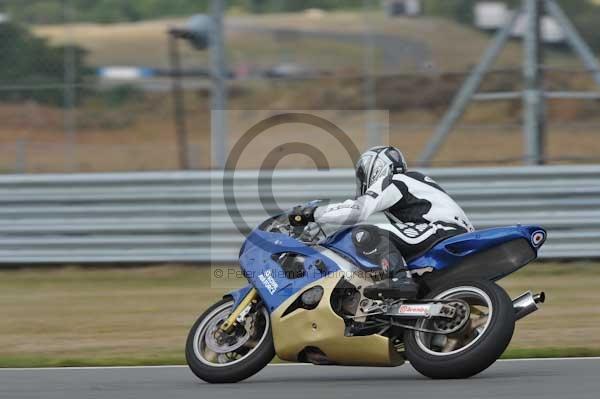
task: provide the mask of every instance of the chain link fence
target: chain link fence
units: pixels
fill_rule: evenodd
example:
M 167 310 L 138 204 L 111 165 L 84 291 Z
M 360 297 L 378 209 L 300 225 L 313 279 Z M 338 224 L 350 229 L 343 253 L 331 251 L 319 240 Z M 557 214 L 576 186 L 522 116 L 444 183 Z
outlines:
M 73 0 L 61 1 L 49 0 L 28 2 L 5 0 L 0 3 L 0 110 L 0 172 L 9 173 L 151 170 L 178 169 L 178 150 L 173 127 L 173 105 L 166 34 L 169 26 L 181 23 L 178 18 L 152 23 L 127 23 L 103 24 L 99 16 L 96 22 L 87 15 L 80 15 L 82 1 Z M 204 147 L 210 123 L 204 118 L 209 112 L 206 78 L 191 77 L 186 88 L 186 107 L 189 111 L 187 123 L 196 134 L 189 144 L 193 168 L 209 167 L 209 151 Z M 182 46 L 182 70 L 194 72 L 206 63 L 204 55 Z M 128 1 L 117 1 L 115 7 L 125 6 Z M 46 9 L 47 19 L 40 17 Z M 28 6 L 40 11 L 34 13 Z
M 208 12 L 208 1 L 197 1 L 197 8 L 180 5 L 144 10 L 128 1 L 88 2 L 81 0 L 2 0 L 0 8 L 0 172 L 11 173 L 171 170 L 181 167 L 172 89 L 173 65 L 169 58 L 168 29 L 183 25 L 191 14 Z M 459 1 L 424 1 L 420 15 L 391 16 L 389 2 L 349 2 L 341 10 L 324 1 L 329 10 L 313 9 L 295 12 L 284 12 L 304 8 L 293 2 L 279 1 L 276 8 L 284 13 L 248 13 L 268 10 L 262 2 L 230 2 L 226 21 L 229 109 L 381 109 L 390 111 L 390 143 L 401 146 L 412 160 L 416 159 L 467 73 L 477 61 L 492 36 L 471 26 L 467 15 L 458 21 L 441 16 L 435 6 Z M 521 103 L 516 99 L 473 105 L 435 160 L 433 165 L 519 164 L 522 160 Z M 595 162 L 600 152 L 598 100 L 580 102 L 562 98 L 548 103 L 547 160 L 552 163 Z M 187 152 L 191 169 L 211 168 L 209 55 L 183 42 L 179 44 L 183 93 L 184 119 L 189 136 Z M 574 73 L 575 62 L 566 48 L 556 45 L 548 49 L 546 84 L 552 89 L 594 89 L 589 75 L 581 69 Z M 521 48 L 517 40 L 511 42 L 482 87 L 482 91 L 520 90 Z M 260 160 L 247 159 L 241 166 L 251 168 Z M 230 132 L 228 148 L 242 132 Z M 357 135 L 372 127 L 360 125 Z M 302 134 L 296 125 L 290 128 Z

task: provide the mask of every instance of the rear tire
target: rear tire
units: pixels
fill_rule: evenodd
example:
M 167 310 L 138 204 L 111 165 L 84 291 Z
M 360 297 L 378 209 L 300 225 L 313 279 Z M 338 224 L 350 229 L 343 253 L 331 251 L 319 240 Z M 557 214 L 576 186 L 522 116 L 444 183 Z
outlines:
M 406 330 L 404 337 L 407 358 L 412 366 L 423 375 L 435 379 L 452 379 L 467 378 L 479 373 L 486 369 L 500 357 L 510 342 L 514 331 L 515 319 L 512 301 L 504 290 L 493 282 L 485 281 L 467 281 L 446 284 L 435 289 L 426 297 L 442 299 L 445 293 L 452 296 L 452 290 L 462 286 L 468 294 L 468 288 L 472 287 L 473 292 L 483 292 L 491 304 L 484 329 L 481 333 L 475 330 L 471 330 L 475 337 L 457 349 L 451 350 L 446 353 L 442 351 L 436 352 L 434 345 L 428 348 L 425 343 L 429 338 L 429 343 L 434 342 L 432 334 L 422 333 L 410 330 Z M 469 333 L 467 324 L 465 334 Z
M 268 318 L 268 313 L 264 312 L 266 315 L 266 329 L 258 340 L 257 346 L 245 355 L 240 360 L 233 361 L 231 365 L 216 362 L 212 364 L 199 354 L 199 343 L 196 341 L 204 339 L 204 336 L 200 330 L 204 329 L 210 321 L 224 312 L 228 307 L 232 307 L 233 303 L 232 299 L 228 298 L 220 301 L 215 304 L 202 314 L 194 324 L 189 333 L 186 344 L 186 358 L 188 365 L 194 374 L 199 378 L 210 383 L 234 383 L 245 379 L 255 374 L 265 367 L 275 357 L 275 352 L 270 322 Z M 257 309 L 257 313 L 263 310 L 262 305 L 261 308 Z

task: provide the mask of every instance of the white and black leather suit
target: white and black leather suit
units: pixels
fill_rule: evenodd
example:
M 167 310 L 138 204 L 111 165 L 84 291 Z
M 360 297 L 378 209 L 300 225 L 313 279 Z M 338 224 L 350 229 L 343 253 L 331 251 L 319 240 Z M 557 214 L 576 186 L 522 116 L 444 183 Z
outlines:
M 378 252 L 390 251 L 394 253 L 393 248 L 387 248 L 389 240 L 400 252 L 403 258 L 409 259 L 427 250 L 442 239 L 474 230 L 473 226 L 460 206 L 431 178 L 415 171 L 407 171 L 403 173 L 389 174 L 381 177 L 371 184 L 363 195 L 355 199 L 319 207 L 314 212 L 314 220 L 320 223 L 344 225 L 353 225 L 365 222 L 374 213 L 383 212 L 390 223 L 376 225 L 383 237 L 383 247 Z M 396 259 L 391 259 L 392 264 L 399 261 Z

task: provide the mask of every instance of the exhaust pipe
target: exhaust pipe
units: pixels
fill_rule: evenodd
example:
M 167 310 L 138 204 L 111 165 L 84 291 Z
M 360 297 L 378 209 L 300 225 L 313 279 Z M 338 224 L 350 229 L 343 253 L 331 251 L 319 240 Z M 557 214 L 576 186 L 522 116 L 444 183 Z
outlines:
M 519 320 L 534 312 L 538 310 L 539 308 L 538 304 L 541 304 L 545 302 L 545 293 L 541 292 L 538 294 L 533 294 L 529 290 L 513 300 L 513 306 L 515 313 L 515 319 Z

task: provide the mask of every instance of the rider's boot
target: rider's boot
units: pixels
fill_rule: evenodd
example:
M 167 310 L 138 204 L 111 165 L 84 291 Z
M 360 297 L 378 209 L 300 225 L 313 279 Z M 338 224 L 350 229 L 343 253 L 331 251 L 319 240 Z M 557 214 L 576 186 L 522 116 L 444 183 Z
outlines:
M 371 286 L 364 289 L 363 294 L 370 299 L 412 299 L 416 298 L 418 291 L 418 287 L 407 268 L 406 262 L 400 252 L 392 242 L 389 237 L 390 233 L 375 226 L 361 225 L 354 229 L 353 234 L 353 242 L 357 249 L 366 257 L 375 262 L 380 263 L 382 271 L 386 278 Z
M 412 277 L 409 271 L 405 270 L 402 270 L 392 276 L 364 289 L 363 293 L 367 298 L 375 300 L 386 299 L 415 299 L 417 296 L 419 287 Z

